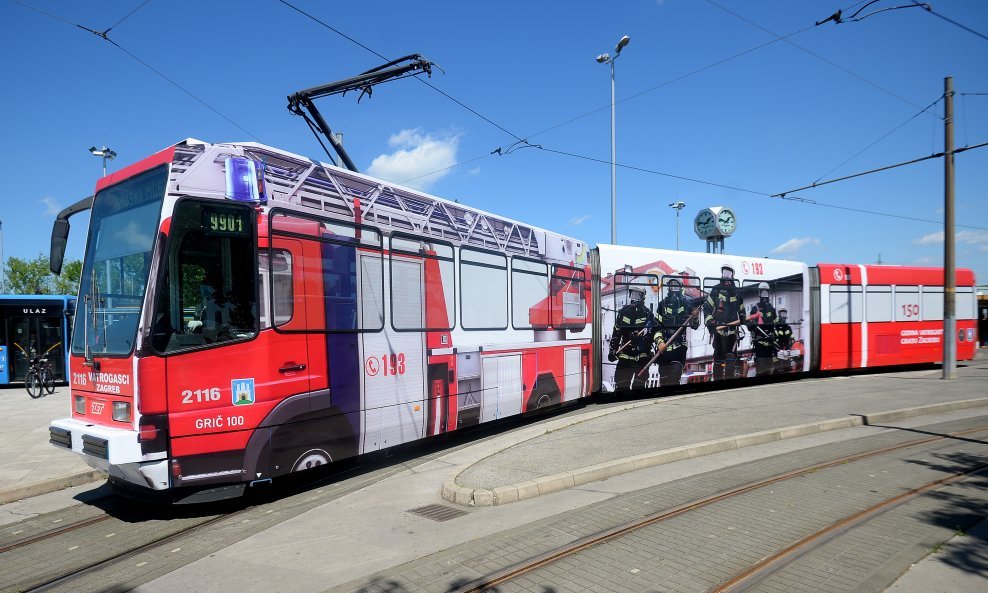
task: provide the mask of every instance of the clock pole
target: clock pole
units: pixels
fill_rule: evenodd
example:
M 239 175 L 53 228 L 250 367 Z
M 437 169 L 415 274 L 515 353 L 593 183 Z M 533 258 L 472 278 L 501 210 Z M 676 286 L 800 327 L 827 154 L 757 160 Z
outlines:
M 943 379 L 956 379 L 956 342 L 955 295 L 956 285 L 955 278 L 954 221 L 954 169 L 953 124 L 953 94 L 952 77 L 945 77 L 944 82 L 944 94 L 945 104 L 944 119 L 945 123 L 944 170 L 945 180 L 944 215 L 944 308 L 943 363 L 942 367 Z

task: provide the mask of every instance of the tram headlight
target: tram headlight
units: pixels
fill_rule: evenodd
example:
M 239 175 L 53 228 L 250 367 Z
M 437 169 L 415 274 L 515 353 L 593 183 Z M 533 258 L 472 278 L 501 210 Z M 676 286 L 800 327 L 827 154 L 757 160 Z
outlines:
M 85 397 L 81 395 L 74 395 L 74 407 L 75 413 L 81 415 L 85 415 Z
M 119 401 L 114 401 L 112 409 L 112 418 L 114 421 L 127 422 L 131 421 L 131 405 L 129 402 Z

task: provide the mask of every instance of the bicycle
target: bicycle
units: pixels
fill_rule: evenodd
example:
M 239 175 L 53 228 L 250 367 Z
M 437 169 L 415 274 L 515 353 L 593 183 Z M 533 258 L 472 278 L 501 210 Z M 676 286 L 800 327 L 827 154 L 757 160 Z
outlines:
M 30 397 L 36 399 L 48 394 L 53 393 L 55 389 L 54 380 L 54 370 L 51 364 L 47 358 L 39 357 L 32 357 L 25 379 L 25 386 Z

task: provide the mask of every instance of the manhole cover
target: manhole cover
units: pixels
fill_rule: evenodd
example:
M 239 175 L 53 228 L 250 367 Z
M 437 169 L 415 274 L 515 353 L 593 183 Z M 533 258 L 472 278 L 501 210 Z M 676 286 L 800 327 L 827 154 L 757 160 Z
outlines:
M 447 521 L 468 513 L 465 511 L 450 507 L 437 504 L 432 504 L 421 507 L 410 509 L 408 512 L 439 522 Z

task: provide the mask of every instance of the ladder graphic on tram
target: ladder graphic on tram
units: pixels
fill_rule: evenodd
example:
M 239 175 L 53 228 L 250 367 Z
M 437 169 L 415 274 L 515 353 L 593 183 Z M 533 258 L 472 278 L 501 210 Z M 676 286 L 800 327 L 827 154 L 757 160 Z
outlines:
M 265 163 L 266 192 L 270 201 L 302 206 L 308 209 L 389 230 L 399 230 L 464 245 L 470 245 L 512 254 L 536 257 L 545 255 L 545 232 L 514 221 L 392 185 L 374 182 L 359 175 L 327 166 L 254 143 L 231 145 L 204 145 L 185 143 L 176 146 L 170 183 L 196 187 L 197 168 L 229 156 L 242 156 Z

